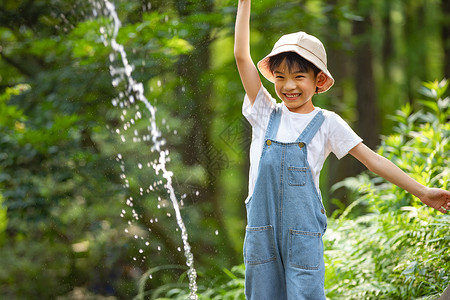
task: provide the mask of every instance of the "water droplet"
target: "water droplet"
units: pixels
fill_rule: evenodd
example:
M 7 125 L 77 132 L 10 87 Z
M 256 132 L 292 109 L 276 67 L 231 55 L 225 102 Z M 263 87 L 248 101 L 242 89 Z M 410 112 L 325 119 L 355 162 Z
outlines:
M 139 251 L 139 253 L 143 253 L 144 252 L 141 248 Z
M 217 229 L 215 232 L 215 235 L 218 235 L 219 233 L 219 231 Z

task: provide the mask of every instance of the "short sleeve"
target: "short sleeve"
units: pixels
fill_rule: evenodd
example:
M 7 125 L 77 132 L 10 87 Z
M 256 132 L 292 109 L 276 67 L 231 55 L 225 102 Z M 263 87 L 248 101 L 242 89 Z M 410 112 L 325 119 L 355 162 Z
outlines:
M 338 159 L 340 159 L 347 155 L 349 151 L 363 141 L 354 131 L 341 117 L 334 113 L 333 112 L 330 119 L 329 128 L 329 143 L 330 151 L 334 153 Z
M 242 113 L 252 126 L 254 128 L 265 128 L 265 124 L 267 124 L 269 118 L 272 111 L 276 106 L 276 101 L 268 92 L 262 84 L 261 87 L 257 95 L 253 106 L 251 104 L 247 94 L 245 96 L 242 109 Z

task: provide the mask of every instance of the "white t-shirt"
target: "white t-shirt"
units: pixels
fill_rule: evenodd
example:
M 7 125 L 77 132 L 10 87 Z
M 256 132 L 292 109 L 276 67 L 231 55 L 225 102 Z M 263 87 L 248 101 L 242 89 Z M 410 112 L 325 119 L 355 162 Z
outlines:
M 275 140 L 286 143 L 291 142 L 295 142 L 299 136 L 316 114 L 321 110 L 325 118 L 324 122 L 312 140 L 307 146 L 308 154 L 308 161 L 316 187 L 320 195 L 319 184 L 320 172 L 328 155 L 333 152 L 339 160 L 345 156 L 348 152 L 362 141 L 362 140 L 340 116 L 333 112 L 316 107 L 311 113 L 303 114 L 291 112 L 283 103 L 276 103 L 276 101 L 262 85 L 252 107 L 247 95 L 245 97 L 242 109 L 243 114 L 252 126 L 252 140 L 250 148 L 249 192 L 251 197 L 256 181 L 258 172 L 259 162 L 262 152 L 265 135 L 271 112 L 275 106 L 282 106 L 281 119 Z

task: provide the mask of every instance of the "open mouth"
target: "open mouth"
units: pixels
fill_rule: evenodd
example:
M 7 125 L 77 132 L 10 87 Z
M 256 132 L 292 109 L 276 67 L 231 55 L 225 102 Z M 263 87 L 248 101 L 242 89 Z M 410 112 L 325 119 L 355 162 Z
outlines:
M 284 94 L 286 98 L 291 100 L 294 99 L 298 98 L 301 94 L 299 93 L 295 93 L 297 94 Z

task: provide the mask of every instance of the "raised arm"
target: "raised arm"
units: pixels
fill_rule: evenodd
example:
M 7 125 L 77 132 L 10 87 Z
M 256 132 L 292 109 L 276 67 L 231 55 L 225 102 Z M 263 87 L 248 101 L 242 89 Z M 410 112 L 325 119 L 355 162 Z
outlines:
M 423 203 L 445 214 L 450 208 L 450 192 L 442 189 L 426 187 L 419 183 L 409 176 L 389 160 L 379 155 L 362 143 L 361 143 L 348 152 L 362 163 L 371 171 L 382 177 L 419 198 Z
M 256 67 L 251 58 L 250 51 L 250 24 L 251 0 L 239 0 L 236 20 L 235 29 L 235 38 L 234 53 L 236 62 L 242 83 L 252 105 L 253 104 L 261 86 L 261 81 Z

